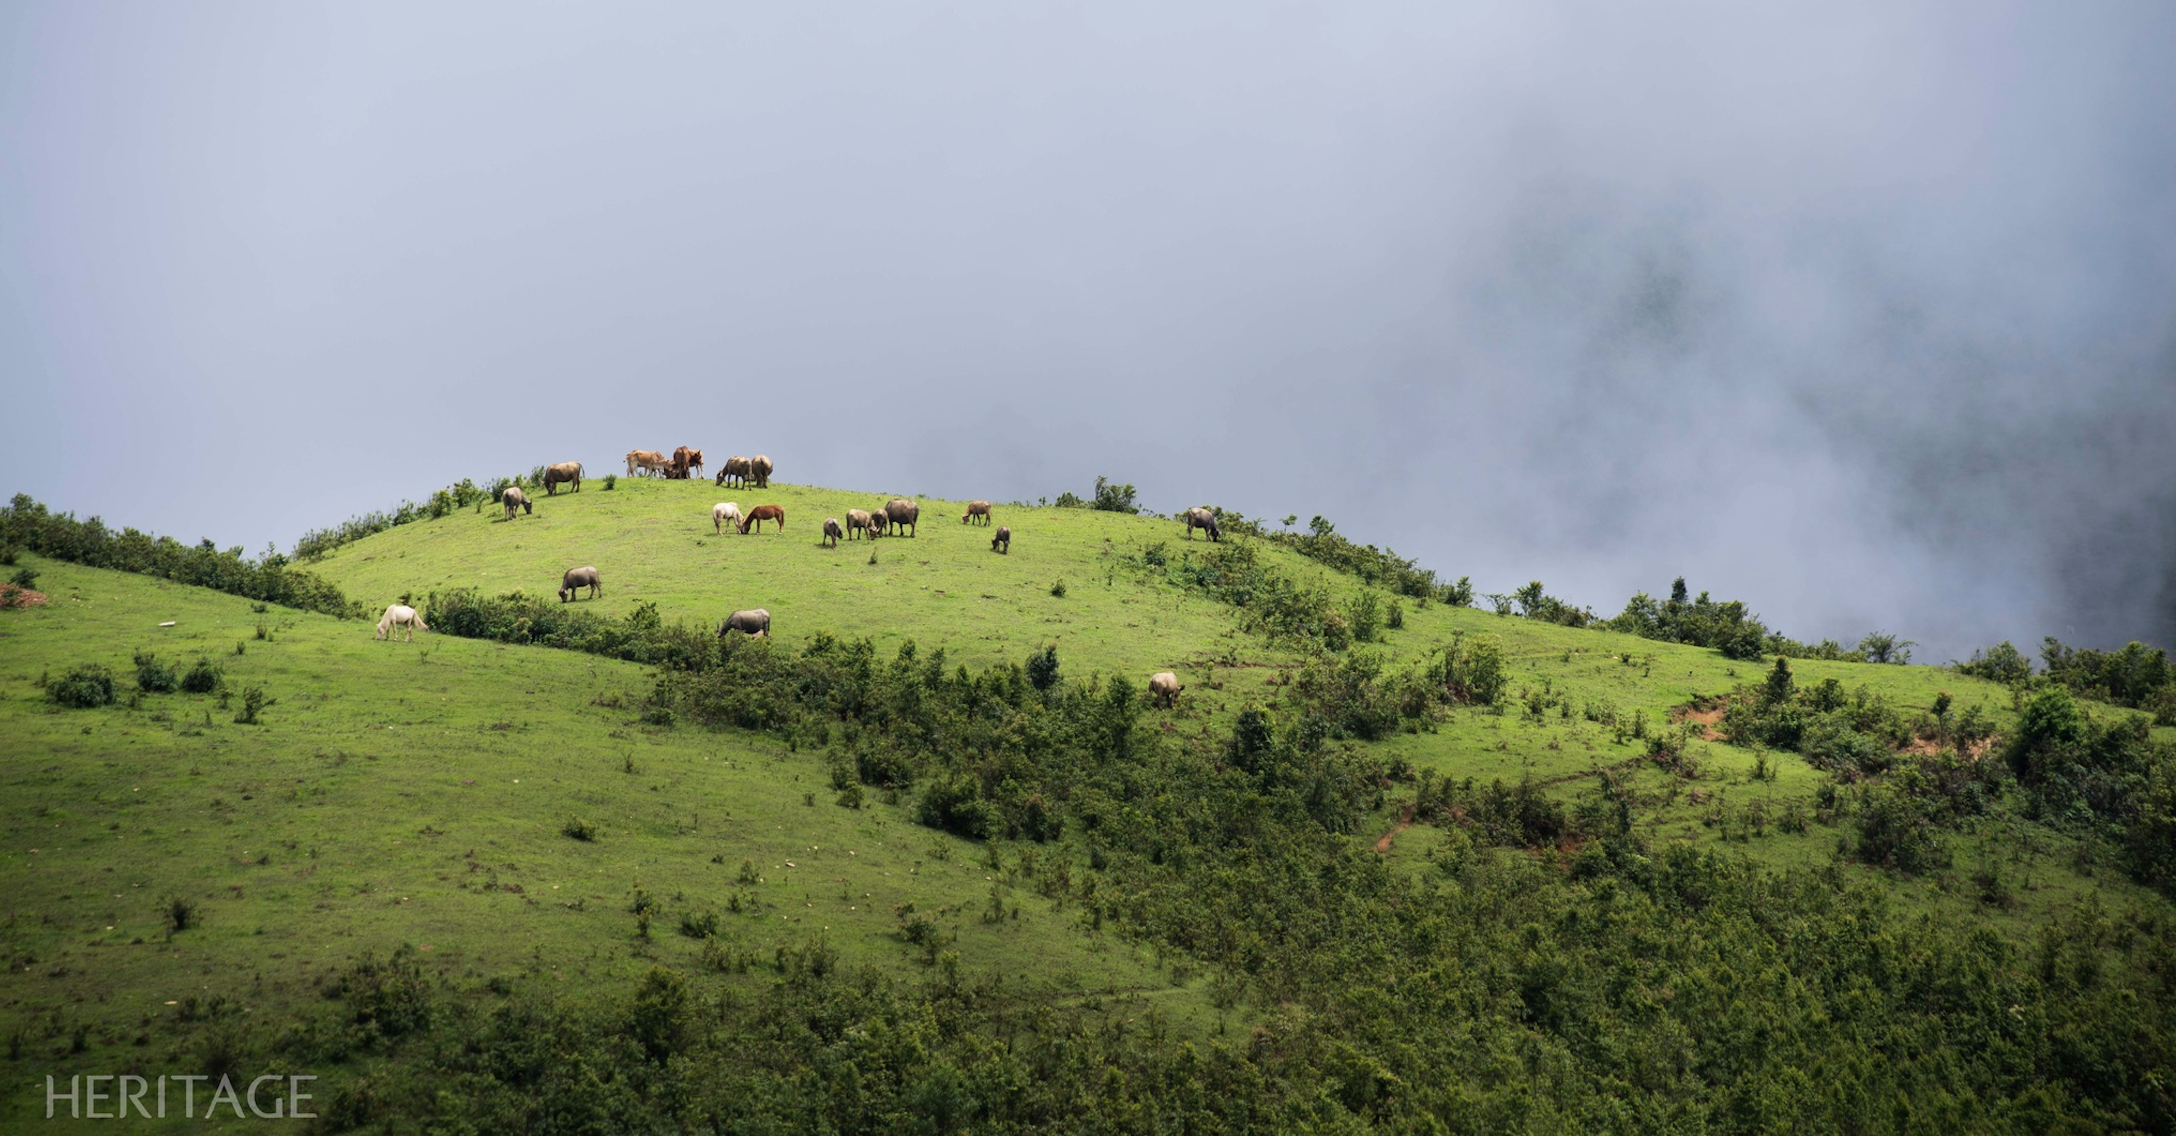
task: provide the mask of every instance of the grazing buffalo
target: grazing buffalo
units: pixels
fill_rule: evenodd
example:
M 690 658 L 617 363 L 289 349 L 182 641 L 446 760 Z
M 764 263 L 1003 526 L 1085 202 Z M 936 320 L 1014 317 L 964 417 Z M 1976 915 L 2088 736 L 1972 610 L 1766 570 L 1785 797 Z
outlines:
M 738 631 L 751 636 L 768 636 L 771 618 L 767 610 L 761 608 L 734 612 L 723 623 L 719 631 L 719 638 L 725 638 L 730 632 Z
M 991 544 L 992 550 L 1009 555 L 1009 545 L 1011 534 L 1009 527 L 1001 525 L 996 528 Z
M 883 511 L 888 523 L 887 535 L 893 535 L 891 530 L 901 527 L 907 527 L 912 535 L 918 521 L 919 507 L 918 503 L 905 499 L 893 499 L 886 504 Z
M 850 509 L 847 513 L 846 527 L 848 540 L 853 540 L 856 534 L 870 534 L 875 523 L 869 511 Z
M 836 548 L 838 541 L 844 537 L 844 530 L 837 518 L 826 518 L 823 524 L 823 542 L 829 546 Z
M 1183 688 L 1175 674 L 1169 671 L 1156 673 L 1150 677 L 1148 685 L 1149 692 L 1154 696 L 1159 706 L 1170 708 L 1175 704 L 1178 695 Z
M 562 602 L 567 602 L 575 598 L 576 593 L 585 586 L 589 589 L 589 598 L 595 599 L 600 593 L 601 587 L 598 571 L 593 565 L 569 569 L 564 575 L 562 584 L 558 594 Z
M 746 534 L 753 528 L 760 533 L 761 522 L 768 520 L 777 522 L 778 531 L 782 533 L 785 513 L 781 505 L 768 504 L 754 507 L 747 514 L 740 526 L 740 532 Z
M 656 451 L 630 450 L 626 456 L 628 476 L 633 476 L 639 471 L 653 474 L 663 470 L 668 463 L 664 455 Z
M 518 486 L 509 486 L 502 492 L 502 499 L 505 509 L 505 519 L 511 521 L 516 515 L 517 508 L 523 513 L 533 512 L 533 504 Z
M 1206 508 L 1196 507 L 1188 510 L 1184 517 L 1187 539 L 1192 540 L 1195 528 L 1205 529 L 1212 541 L 1221 541 L 1221 531 L 1213 512 Z
M 963 524 L 979 517 L 981 523 L 986 525 L 992 523 L 991 504 L 987 501 L 977 500 L 969 503 L 962 517 Z
M 557 486 L 562 483 L 570 483 L 574 492 L 579 492 L 584 470 L 580 462 L 562 462 L 547 467 L 542 480 L 548 496 L 555 495 Z
M 727 459 L 716 479 L 716 483 L 721 486 L 731 482 L 735 484 L 745 484 L 747 480 L 749 460 L 746 456 L 734 455 Z
M 714 526 L 714 534 L 721 534 L 725 524 L 730 523 L 738 529 L 742 517 L 736 502 L 723 502 L 714 505 L 712 511 Z
M 406 627 L 408 641 L 412 641 L 415 630 L 430 630 L 417 611 L 411 607 L 400 604 L 389 605 L 377 626 L 375 639 L 392 640 L 396 628 Z
M 772 461 L 765 455 L 760 454 L 750 459 L 746 476 L 755 482 L 755 487 L 767 490 L 769 478 L 774 468 Z

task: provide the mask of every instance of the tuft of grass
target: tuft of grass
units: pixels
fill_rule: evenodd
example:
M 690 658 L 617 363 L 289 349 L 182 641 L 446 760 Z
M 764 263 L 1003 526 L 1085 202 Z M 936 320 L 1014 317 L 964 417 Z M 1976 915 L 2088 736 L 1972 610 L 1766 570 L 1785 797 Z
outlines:
M 575 840 L 585 842 L 594 842 L 597 838 L 599 831 L 596 826 L 578 816 L 570 815 L 561 827 L 562 834 Z

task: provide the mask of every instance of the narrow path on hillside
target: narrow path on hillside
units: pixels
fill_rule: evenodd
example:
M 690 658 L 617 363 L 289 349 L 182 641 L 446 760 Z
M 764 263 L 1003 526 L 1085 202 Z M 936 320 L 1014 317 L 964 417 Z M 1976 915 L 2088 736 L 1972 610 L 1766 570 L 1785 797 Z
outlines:
M 1410 827 L 1414 813 L 1414 806 L 1409 803 L 1401 808 L 1399 822 L 1373 845 L 1373 850 L 1378 853 L 1389 853 L 1395 837 Z

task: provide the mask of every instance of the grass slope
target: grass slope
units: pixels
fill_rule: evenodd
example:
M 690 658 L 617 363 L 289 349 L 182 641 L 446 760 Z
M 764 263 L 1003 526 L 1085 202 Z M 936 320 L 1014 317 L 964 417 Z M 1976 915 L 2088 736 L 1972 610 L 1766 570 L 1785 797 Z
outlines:
M 494 978 L 560 984 L 571 993 L 620 986 L 658 960 L 722 984 L 758 981 L 716 968 L 823 936 L 848 959 L 911 970 L 921 954 L 898 938 L 896 904 L 934 913 L 967 967 L 1002 972 L 1024 1000 L 1111 997 L 1114 1014 L 1152 1003 L 1200 1029 L 1220 1016 L 1197 983 L 1009 882 L 1011 858 L 920 828 L 898 804 L 838 807 L 821 757 L 754 736 L 647 725 L 638 715 L 650 678 L 640 667 L 581 655 L 424 635 L 413 644 L 373 642 L 368 624 L 283 611 L 160 581 L 39 560 L 50 606 L 0 614 L 1 882 L 9 898 L 0 1030 L 14 1040 L 0 1123 L 12 1129 L 43 1105 L 28 1089 L 43 1073 L 193 1066 L 219 1038 L 209 1001 L 281 1018 L 316 999 L 316 984 L 365 951 L 416 943 L 448 985 L 470 992 Z M 567 566 L 597 564 L 606 587 L 597 609 L 624 615 L 641 603 L 707 626 L 738 607 L 768 607 L 780 643 L 793 648 L 821 633 L 873 637 L 885 654 L 907 639 L 969 667 L 1014 661 L 1055 642 L 1067 676 L 1178 670 L 1188 694 L 1156 725 L 1205 760 L 1215 759 L 1241 706 L 1290 707 L 1288 679 L 1306 660 L 1240 630 L 1236 611 L 1140 566 L 1145 548 L 1188 555 L 1181 526 L 1162 518 L 1000 505 L 1013 553 L 993 555 L 987 528 L 960 525 L 961 504 L 926 499 L 919 536 L 819 548 L 820 521 L 883 496 L 777 484 L 766 492 L 634 479 L 537 502 L 536 513 L 506 522 L 495 509 L 406 524 L 339 549 L 311 568 L 372 606 L 460 586 L 548 595 Z M 1758 680 L 1764 668 L 1706 650 L 1399 600 L 1405 621 L 1370 647 L 1390 669 L 1421 665 L 1464 636 L 1498 636 L 1512 669 L 1506 708 L 1456 710 L 1437 728 L 1360 747 L 1384 763 L 1482 783 L 1530 778 L 1562 797 L 1588 790 L 1603 768 L 1629 779 L 1649 841 L 1723 843 L 1777 866 L 1829 863 L 1844 830 L 1801 819 L 1828 778 L 1791 754 L 1767 755 L 1768 779 L 1747 749 L 1694 741 L 1690 774 L 1646 763 L 1644 745 L 1586 718 L 1589 705 L 1662 727 L 1674 707 Z M 2023 938 L 2053 911 L 2089 895 L 2112 909 L 2165 907 L 2051 829 L 1995 819 L 1955 835 L 1955 868 L 1890 884 L 1903 902 Z M 201 652 L 278 699 L 259 726 L 238 725 L 210 696 L 154 695 L 133 707 L 57 712 L 41 696 L 40 678 L 94 660 L 127 679 L 139 647 L 184 667 Z M 1796 661 L 1800 685 L 1834 677 L 1916 710 L 1944 691 L 2010 720 L 2006 689 L 1935 668 Z M 1413 783 L 1391 779 L 1361 841 L 1415 872 L 1456 832 L 1397 824 Z M 785 534 L 714 535 L 708 509 L 718 499 L 786 507 Z M 1263 540 L 1262 560 L 1349 600 L 1360 584 Z M 1981 906 L 1971 876 L 1994 864 L 2013 884 L 2014 907 Z M 198 903 L 203 926 L 168 936 L 161 907 L 174 896 Z M 680 917 L 715 913 L 722 929 L 713 948 L 676 933 Z M 645 942 L 629 909 L 637 885 L 662 905 Z M 1560 692 L 1565 705 L 1536 717 L 1519 712 L 1524 692 Z M 594 843 L 561 833 L 571 815 L 602 829 Z M 725 910 L 735 892 L 756 901 L 742 914 Z M 763 882 L 735 883 L 745 858 Z
M 678 933 L 681 914 L 719 916 L 714 958 L 768 961 L 774 951 L 824 937 L 846 961 L 919 969 L 918 951 L 898 939 L 895 904 L 932 914 L 969 971 L 998 970 L 1024 1000 L 1112 998 L 1113 1013 L 1153 1003 L 1180 1022 L 1211 1015 L 1201 992 L 993 869 L 976 846 L 916 825 L 899 806 L 839 807 L 815 757 L 747 736 L 645 727 L 633 706 L 648 683 L 640 667 L 613 661 L 422 634 L 414 643 L 374 642 L 369 624 L 277 609 L 258 615 L 245 600 L 153 579 L 36 560 L 52 603 L 0 618 L 0 734 L 7 754 L 0 825 L 1 948 L 10 964 L 0 982 L 0 1028 L 14 1055 L 0 1095 L 0 1130 L 43 1121 L 44 1074 L 196 1071 L 220 1032 L 205 1006 L 279 1020 L 319 1001 L 316 985 L 363 953 L 414 944 L 444 981 L 470 988 L 494 978 L 555 984 L 571 995 L 628 981 L 657 961 L 705 973 L 704 943 Z M 135 707 L 52 710 L 38 681 L 82 662 L 105 663 L 133 690 L 131 654 L 142 647 L 185 666 L 201 653 L 222 664 L 233 687 L 261 686 L 279 700 L 251 727 L 209 695 L 145 695 Z M 630 900 L 638 885 L 660 903 L 648 942 L 637 938 Z M 170 935 L 162 912 L 174 896 L 196 903 L 201 926 Z M 591 843 L 561 833 L 575 815 L 601 830 Z M 726 909 L 735 891 L 752 901 L 741 914 Z M 745 859 L 763 882 L 736 883 Z

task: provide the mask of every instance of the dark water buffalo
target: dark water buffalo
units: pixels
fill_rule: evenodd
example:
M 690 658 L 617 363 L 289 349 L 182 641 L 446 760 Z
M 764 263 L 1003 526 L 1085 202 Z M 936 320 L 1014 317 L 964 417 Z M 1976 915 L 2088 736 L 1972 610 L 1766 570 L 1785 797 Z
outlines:
M 503 491 L 502 498 L 505 509 L 505 519 L 510 520 L 514 519 L 517 509 L 523 513 L 533 512 L 533 504 L 518 486 L 509 486 Z
M 770 628 L 771 618 L 767 610 L 761 608 L 734 612 L 724 621 L 719 631 L 719 637 L 724 639 L 730 632 L 738 631 L 751 636 L 767 636 Z
M 727 459 L 716 479 L 716 484 L 725 486 L 729 481 L 737 484 L 745 484 L 748 472 L 749 459 L 741 455 L 734 455 Z
M 909 535 L 913 535 L 918 521 L 919 507 L 918 503 L 905 499 L 893 499 L 886 504 L 883 511 L 888 523 L 887 535 L 892 535 L 896 529 L 903 527 L 909 530 Z
M 548 496 L 556 495 L 556 487 L 562 483 L 570 483 L 574 492 L 579 492 L 584 470 L 580 462 L 562 462 L 547 467 L 542 480 Z
M 759 532 L 761 523 L 767 520 L 776 521 L 779 533 L 783 530 L 784 511 L 782 507 L 774 504 L 756 506 L 749 510 L 740 526 L 740 533 L 745 534 L 753 528 Z
M 747 477 L 755 482 L 755 487 L 761 489 L 768 488 L 768 482 L 774 467 L 771 460 L 765 455 L 758 454 L 749 461 Z
M 1184 517 L 1187 539 L 1191 540 L 1196 528 L 1205 529 L 1212 541 L 1221 541 L 1221 531 L 1213 512 L 1206 508 L 1196 507 L 1188 510 Z
M 562 602 L 572 601 L 580 589 L 586 586 L 589 590 L 589 598 L 595 599 L 601 591 L 600 577 L 597 568 L 593 566 L 584 566 L 567 570 L 558 594 Z
M 1010 527 L 1001 525 L 996 528 L 991 544 L 992 550 L 1009 555 L 1009 544 L 1011 537 Z
M 987 501 L 977 500 L 969 503 L 962 517 L 963 524 L 979 519 L 980 523 L 987 525 L 992 522 L 991 504 Z
M 826 518 L 823 524 L 823 543 L 835 548 L 838 542 L 844 536 L 844 531 L 837 518 Z
M 1148 689 L 1160 706 L 1168 708 L 1174 705 L 1182 687 L 1174 673 L 1166 671 L 1152 675 L 1149 680 Z

